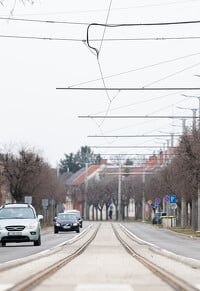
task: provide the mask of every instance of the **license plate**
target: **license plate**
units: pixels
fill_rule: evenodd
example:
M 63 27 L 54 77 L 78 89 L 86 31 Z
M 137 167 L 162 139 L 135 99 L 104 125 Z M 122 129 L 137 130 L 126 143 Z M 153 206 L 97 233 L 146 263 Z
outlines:
M 18 236 L 22 235 L 22 232 L 20 231 L 12 231 L 8 232 L 8 235 L 11 236 Z
M 68 226 L 65 225 L 63 228 L 66 229 L 70 229 L 72 227 Z

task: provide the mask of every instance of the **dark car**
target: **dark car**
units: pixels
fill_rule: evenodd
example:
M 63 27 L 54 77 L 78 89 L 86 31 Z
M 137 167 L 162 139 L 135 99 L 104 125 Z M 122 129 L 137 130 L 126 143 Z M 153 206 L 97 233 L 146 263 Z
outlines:
M 155 212 L 153 219 L 152 220 L 152 224 L 161 224 L 162 222 L 162 216 L 166 216 L 166 213 L 164 212 L 157 212 L 156 214 Z
M 75 209 L 71 210 L 65 210 L 65 213 L 70 213 L 76 215 L 77 219 L 78 218 L 81 229 L 83 226 L 83 219 L 82 219 L 80 211 L 79 211 Z
M 80 231 L 80 227 L 79 222 L 76 216 L 76 215 L 69 213 L 59 213 L 54 219 L 54 233 L 69 231 L 76 231 L 78 234 Z

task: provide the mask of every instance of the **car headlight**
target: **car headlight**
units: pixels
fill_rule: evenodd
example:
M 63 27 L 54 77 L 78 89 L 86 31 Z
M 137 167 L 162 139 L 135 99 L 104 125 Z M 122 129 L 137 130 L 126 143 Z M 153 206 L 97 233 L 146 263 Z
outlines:
M 56 222 L 56 226 L 60 226 L 60 223 Z
M 30 223 L 29 226 L 28 224 L 26 228 L 31 229 L 33 229 L 37 227 L 37 223 Z
M 78 226 L 78 223 L 73 223 L 73 226 Z
M 4 228 L 4 227 L 0 225 L 0 230 L 3 230 Z

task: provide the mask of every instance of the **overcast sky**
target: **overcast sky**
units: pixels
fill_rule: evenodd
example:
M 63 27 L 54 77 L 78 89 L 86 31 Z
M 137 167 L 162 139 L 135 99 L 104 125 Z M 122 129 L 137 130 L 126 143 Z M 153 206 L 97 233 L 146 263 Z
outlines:
M 95 135 L 102 136 L 112 136 L 150 134 L 178 134 L 182 132 L 182 121 L 178 119 L 102 119 L 80 118 L 80 116 L 95 115 L 108 116 L 112 115 L 123 116 L 127 115 L 192 116 L 192 109 L 199 106 L 197 98 L 184 97 L 183 95 L 200 96 L 199 90 L 150 91 L 138 91 L 56 90 L 60 87 L 133 88 L 200 87 L 200 64 L 200 23 L 177 25 L 111 27 L 97 26 L 90 26 L 88 37 L 89 45 L 96 48 L 99 52 L 98 59 L 95 50 L 90 49 L 86 41 L 88 25 L 92 23 L 111 24 L 136 24 L 191 21 L 199 21 L 200 0 L 98 0 L 35 0 L 33 5 L 17 0 L 5 0 L 0 7 L 0 48 L 1 53 L 0 72 L 0 93 L 1 103 L 0 126 L 0 146 L 22 144 L 38 149 L 47 161 L 54 167 L 65 154 L 76 153 L 82 146 L 89 145 L 95 153 L 106 154 L 130 154 L 159 152 L 171 137 L 148 138 L 118 137 L 87 137 Z M 192 119 L 186 119 L 186 125 L 191 125 Z M 5 20 L 6 16 L 20 20 Z M 149 148 L 134 148 L 134 146 L 149 146 Z M 53 23 L 41 22 L 34 20 L 50 21 Z M 133 148 L 123 148 L 123 146 L 133 146 Z M 98 148 L 103 146 L 108 146 L 111 148 Z

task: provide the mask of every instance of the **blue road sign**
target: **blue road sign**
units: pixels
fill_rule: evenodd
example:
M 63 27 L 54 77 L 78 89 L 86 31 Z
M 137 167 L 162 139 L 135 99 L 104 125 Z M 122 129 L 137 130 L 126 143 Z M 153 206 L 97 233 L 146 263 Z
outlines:
M 161 200 L 160 198 L 156 198 L 155 200 L 155 204 L 158 204 L 156 205 L 160 204 Z
M 165 195 L 164 199 L 166 203 L 169 203 L 170 201 L 170 196 L 169 195 Z
M 170 203 L 171 203 L 175 204 L 176 202 L 176 195 L 170 195 Z

